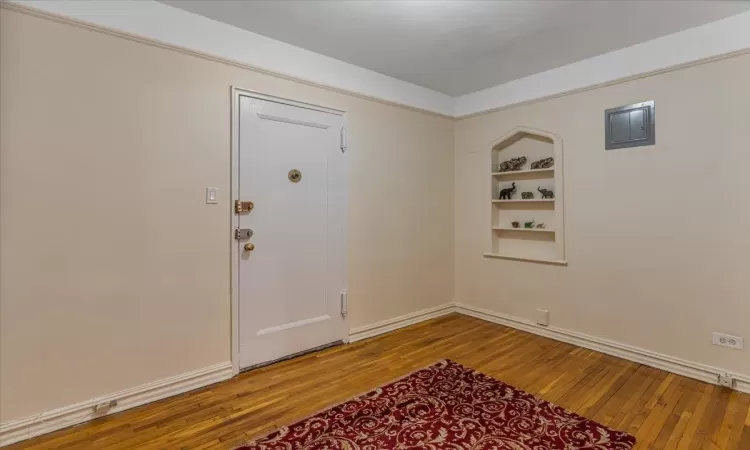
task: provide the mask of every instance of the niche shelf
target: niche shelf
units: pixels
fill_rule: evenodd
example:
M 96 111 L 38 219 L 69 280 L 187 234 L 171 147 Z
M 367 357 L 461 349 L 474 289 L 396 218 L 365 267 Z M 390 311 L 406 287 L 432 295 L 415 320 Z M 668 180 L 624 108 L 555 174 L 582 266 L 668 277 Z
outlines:
M 549 168 L 541 169 L 531 169 L 515 171 L 501 172 L 493 172 L 492 174 L 493 176 L 502 177 L 506 179 L 510 179 L 520 175 L 533 174 L 537 174 L 550 176 L 554 176 L 554 167 Z
M 518 227 L 520 228 L 506 227 L 493 227 L 493 230 L 499 231 L 518 232 L 539 232 L 554 233 L 555 230 L 547 228 L 539 229 L 541 228 L 524 228 Z
M 555 133 L 524 127 L 517 127 L 490 145 L 489 153 L 491 196 L 488 206 L 491 212 L 490 217 L 488 252 L 483 253 L 485 257 L 527 262 L 566 265 L 564 239 L 562 140 Z M 498 166 L 505 160 L 525 156 L 528 162 L 518 171 L 499 172 Z M 554 166 L 543 169 L 530 169 L 531 162 L 548 157 L 554 157 Z M 500 191 L 511 187 L 515 182 L 516 190 L 511 199 L 499 199 Z M 523 228 L 523 223 L 532 220 L 545 223 L 545 228 Z M 538 188 L 552 190 L 556 196 L 552 199 L 542 199 Z M 534 199 L 521 199 L 521 192 L 533 192 Z M 514 220 L 522 223 L 520 228 L 512 228 Z
M 556 199 L 517 199 L 505 200 L 501 200 L 497 199 L 499 200 L 492 200 L 493 203 L 554 203 Z

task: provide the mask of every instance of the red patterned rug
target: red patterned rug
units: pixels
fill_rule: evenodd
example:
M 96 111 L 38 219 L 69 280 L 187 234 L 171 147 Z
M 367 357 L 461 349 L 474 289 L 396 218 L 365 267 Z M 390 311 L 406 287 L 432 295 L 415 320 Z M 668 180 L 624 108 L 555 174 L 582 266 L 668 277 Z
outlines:
M 452 361 L 445 360 L 411 374 L 392 383 L 276 431 L 265 437 L 251 442 L 239 448 L 245 450 L 379 450 L 383 449 L 524 450 L 631 450 L 636 440 L 629 434 L 611 429 Z

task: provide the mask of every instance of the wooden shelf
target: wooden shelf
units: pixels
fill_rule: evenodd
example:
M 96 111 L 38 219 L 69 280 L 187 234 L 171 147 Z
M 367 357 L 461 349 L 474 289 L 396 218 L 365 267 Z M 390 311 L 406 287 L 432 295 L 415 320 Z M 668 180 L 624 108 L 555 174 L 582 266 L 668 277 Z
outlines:
M 492 202 L 495 203 L 548 203 L 553 202 L 556 200 L 554 199 L 522 199 L 500 200 L 494 200 L 493 198 Z
M 530 169 L 515 171 L 498 172 L 494 172 L 491 174 L 493 177 L 498 176 L 517 175 L 521 174 L 538 173 L 547 173 L 553 176 L 555 168 L 553 167 L 549 168 L 539 169 Z
M 525 228 L 521 227 L 517 228 L 509 227 L 494 227 L 491 229 L 498 231 L 531 232 L 543 232 L 554 233 L 555 231 L 554 229 L 544 228 Z
M 518 261 L 531 262 L 554 265 L 558 265 L 567 266 L 568 264 L 567 260 L 561 260 L 545 259 L 522 257 L 514 256 L 495 253 L 490 253 L 488 252 L 483 254 L 484 257 L 513 260 Z

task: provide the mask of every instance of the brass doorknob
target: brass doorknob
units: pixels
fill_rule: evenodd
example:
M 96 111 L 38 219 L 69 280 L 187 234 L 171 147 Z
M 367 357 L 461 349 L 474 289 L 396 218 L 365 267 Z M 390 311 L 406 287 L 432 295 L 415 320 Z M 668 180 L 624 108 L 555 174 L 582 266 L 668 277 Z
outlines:
M 252 243 L 246 243 L 244 246 L 244 250 L 247 251 L 252 251 L 255 249 L 255 245 Z

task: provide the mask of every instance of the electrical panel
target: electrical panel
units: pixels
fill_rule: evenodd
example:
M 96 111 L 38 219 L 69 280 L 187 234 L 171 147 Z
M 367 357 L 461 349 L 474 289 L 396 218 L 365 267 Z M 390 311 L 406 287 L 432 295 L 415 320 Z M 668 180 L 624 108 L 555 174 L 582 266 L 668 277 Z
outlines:
M 650 145 L 655 145 L 655 106 L 654 101 L 648 101 L 605 110 L 605 149 L 609 150 Z

